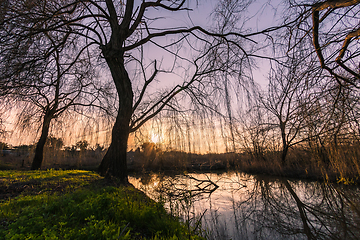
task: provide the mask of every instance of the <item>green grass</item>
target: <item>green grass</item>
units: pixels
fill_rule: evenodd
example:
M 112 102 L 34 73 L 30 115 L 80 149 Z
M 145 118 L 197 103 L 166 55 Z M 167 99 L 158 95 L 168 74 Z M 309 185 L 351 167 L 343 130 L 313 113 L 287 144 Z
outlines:
M 0 229 L 0 239 L 200 239 L 199 237 L 191 235 L 183 224 L 173 217 L 166 213 L 162 205 L 151 200 L 144 194 L 131 186 L 122 186 L 114 182 L 109 182 L 95 173 L 91 172 L 74 170 L 70 171 L 54 170 L 46 171 L 0 171 Z

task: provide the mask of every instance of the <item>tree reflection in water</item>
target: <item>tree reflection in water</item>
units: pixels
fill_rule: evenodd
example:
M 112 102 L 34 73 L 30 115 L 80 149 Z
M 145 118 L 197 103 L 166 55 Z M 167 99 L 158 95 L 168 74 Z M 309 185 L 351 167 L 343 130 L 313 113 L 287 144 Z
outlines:
M 358 187 L 349 187 L 315 182 L 295 181 L 284 179 L 273 179 L 266 177 L 248 175 L 240 173 L 228 173 L 224 174 L 200 174 L 178 175 L 173 177 L 154 175 L 148 178 L 146 182 L 141 183 L 139 178 L 131 178 L 129 181 L 155 199 L 162 199 L 171 213 L 181 217 L 188 224 L 192 225 L 192 231 L 197 231 L 201 228 L 200 234 L 209 239 L 350 239 L 360 239 L 360 191 Z

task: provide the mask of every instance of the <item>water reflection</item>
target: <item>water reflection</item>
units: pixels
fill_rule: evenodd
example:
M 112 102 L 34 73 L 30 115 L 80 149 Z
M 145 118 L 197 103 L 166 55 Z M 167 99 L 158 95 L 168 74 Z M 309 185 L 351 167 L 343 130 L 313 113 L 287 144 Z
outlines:
M 274 179 L 237 173 L 226 173 L 224 174 L 193 174 L 172 176 L 154 175 L 138 178 L 133 176 L 130 180 L 137 188 L 141 189 L 154 199 L 164 201 L 165 205 L 172 214 L 182 217 L 195 230 L 203 229 L 200 233 L 208 239 L 360 239 L 360 189 L 355 187 L 346 187 L 314 182 L 292 181 L 285 179 Z

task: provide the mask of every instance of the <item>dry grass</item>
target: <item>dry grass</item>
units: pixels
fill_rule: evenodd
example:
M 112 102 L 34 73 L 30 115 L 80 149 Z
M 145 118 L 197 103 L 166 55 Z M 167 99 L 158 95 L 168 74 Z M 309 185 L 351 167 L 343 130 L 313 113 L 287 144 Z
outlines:
M 322 180 L 350 184 L 359 182 L 360 170 L 360 148 L 357 146 L 341 146 L 336 148 L 332 147 L 324 148 L 321 151 L 297 148 L 290 149 L 288 153 L 285 165 L 282 165 L 280 160 L 281 152 L 268 151 L 256 156 L 250 152 L 244 153 L 204 154 L 192 154 L 176 151 L 161 151 L 157 150 L 151 154 L 144 152 L 130 152 L 128 155 L 128 166 L 130 171 L 138 172 L 145 171 L 170 171 L 174 172 L 189 171 L 201 171 L 234 170 L 243 171 L 248 173 L 263 174 L 305 179 Z M 53 168 L 58 169 L 83 169 L 96 170 L 105 152 L 84 151 L 86 152 L 45 151 L 43 169 Z M 13 154 L 5 156 L 0 156 L 0 169 L 30 169 L 32 157 L 32 152 L 20 154 Z

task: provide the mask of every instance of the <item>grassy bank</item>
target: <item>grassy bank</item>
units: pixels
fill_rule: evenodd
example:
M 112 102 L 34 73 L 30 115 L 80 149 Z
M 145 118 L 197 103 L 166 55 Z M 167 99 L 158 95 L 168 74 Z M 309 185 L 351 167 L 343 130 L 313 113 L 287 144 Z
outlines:
M 94 172 L 74 170 L 22 171 L 7 170 L 0 172 L 0 239 L 199 239 L 199 237 L 191 235 L 179 221 L 166 213 L 162 205 L 151 200 L 144 194 L 131 186 L 122 186 L 114 182 L 109 182 Z

